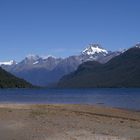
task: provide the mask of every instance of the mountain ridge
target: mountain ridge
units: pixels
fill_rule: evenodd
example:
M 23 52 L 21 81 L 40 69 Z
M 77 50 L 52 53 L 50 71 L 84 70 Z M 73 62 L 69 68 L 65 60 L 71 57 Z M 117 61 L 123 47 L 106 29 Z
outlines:
M 33 88 L 34 86 L 26 81 L 22 79 L 18 78 L 11 74 L 7 72 L 0 67 L 0 88 Z
M 114 57 L 122 53 L 118 51 L 113 52 L 109 51 L 108 51 L 100 46 L 102 45 L 96 44 L 89 44 L 80 54 L 71 56 L 64 58 L 58 58 L 51 56 L 46 57 L 46 58 L 38 56 L 39 55 L 30 55 L 18 63 L 11 65 L 1 65 L 2 68 L 11 73 L 30 82 L 34 85 L 43 86 L 45 86 L 58 82 L 61 77 L 74 71 L 78 68 L 79 65 L 87 61 L 93 61 L 93 60 L 97 61 L 101 63 L 105 63 L 107 62 Z
M 66 75 L 62 78 L 61 79 L 58 84 L 58 87 L 140 87 L 140 49 L 139 47 L 135 47 L 129 49 L 125 52 L 115 57 L 106 63 L 104 64 L 102 64 L 98 62 L 93 61 L 89 62 L 86 62 L 80 65 L 77 70 L 72 73 L 68 75 Z

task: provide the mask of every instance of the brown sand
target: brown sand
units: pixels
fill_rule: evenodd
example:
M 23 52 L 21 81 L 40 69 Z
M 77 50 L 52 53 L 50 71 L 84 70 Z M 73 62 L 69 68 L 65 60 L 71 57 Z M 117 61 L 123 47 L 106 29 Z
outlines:
M 0 140 L 140 140 L 140 112 L 134 112 L 125 110 L 109 108 L 102 107 L 98 106 L 82 105 L 33 105 L 11 104 L 0 104 Z

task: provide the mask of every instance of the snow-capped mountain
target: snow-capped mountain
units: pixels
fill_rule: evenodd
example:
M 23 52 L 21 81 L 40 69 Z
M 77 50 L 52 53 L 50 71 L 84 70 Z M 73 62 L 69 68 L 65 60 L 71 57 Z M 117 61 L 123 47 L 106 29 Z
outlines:
M 31 56 L 27 57 L 20 62 L 13 68 L 12 67 L 12 71 L 17 71 L 15 72 L 19 71 L 18 72 L 25 70 L 28 70 L 36 68 L 36 69 L 39 68 L 43 68 L 47 70 L 52 70 L 61 60 L 61 58 L 57 58 L 50 56 L 47 58 L 43 58 L 39 56 L 35 55 L 36 56 Z
M 70 56 L 66 58 L 58 58 L 51 56 L 43 57 L 36 55 L 29 55 L 25 57 L 22 61 L 18 63 L 14 63 L 14 61 L 11 61 L 8 63 L 1 62 L 1 67 L 15 75 L 28 81 L 35 85 L 45 86 L 51 83 L 55 83 L 63 76 L 67 74 L 76 70 L 81 63 L 88 61 L 93 61 L 91 60 L 97 61 L 101 63 L 105 63 L 107 62 L 114 57 L 120 54 L 122 52 L 114 52 L 108 51 L 105 49 L 100 46 L 102 45 L 96 44 L 91 44 L 85 48 L 79 55 Z
M 23 59 L 20 63 L 24 64 L 25 65 L 31 65 L 37 61 L 37 60 L 41 58 L 37 55 L 29 55 L 24 58 L 26 59 Z
M 86 62 L 80 65 L 77 70 L 72 73 L 69 74 L 62 77 L 58 83 L 58 87 L 68 88 L 91 88 L 110 87 L 108 88 L 113 87 L 120 88 L 140 87 L 140 46 L 139 48 L 137 44 L 136 46 L 129 49 L 122 54 L 110 60 L 108 63 L 102 64 L 95 61 Z
M 104 49 L 98 44 L 89 44 L 89 46 L 82 51 L 82 54 L 85 55 L 91 55 L 94 56 L 92 55 L 103 54 L 105 57 L 109 52 L 108 51 Z
M 41 67 L 45 65 L 45 67 L 47 63 L 52 63 L 50 65 L 54 63 L 58 63 L 56 62 L 60 60 L 61 59 L 52 56 L 50 55 L 49 55 L 45 57 L 40 56 L 36 55 L 29 55 L 24 58 L 26 59 L 23 59 L 20 63 L 19 61 L 19 65 L 27 65 L 33 67 Z
M 36 60 L 40 58 L 40 56 L 36 55 L 35 55 L 29 54 L 31 55 L 27 55 L 26 58 L 26 59 L 31 60 Z
M 104 58 L 109 56 L 112 52 L 105 49 L 100 46 L 102 45 L 96 44 L 89 44 L 88 47 L 85 48 L 81 53 L 81 57 L 83 60 L 83 62 L 95 60 L 93 61 L 99 61 L 100 59 L 101 62 L 102 64 L 102 61 L 101 60 L 104 59 Z
M 9 66 L 17 64 L 16 63 L 16 61 L 12 60 L 4 62 L 0 62 L 0 66 L 3 65 L 8 65 Z

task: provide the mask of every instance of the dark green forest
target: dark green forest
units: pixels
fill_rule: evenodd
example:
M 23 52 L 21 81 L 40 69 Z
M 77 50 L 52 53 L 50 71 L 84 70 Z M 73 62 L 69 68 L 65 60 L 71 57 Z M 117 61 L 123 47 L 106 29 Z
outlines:
M 108 62 L 104 64 L 100 64 L 100 63 L 94 61 L 88 62 L 86 62 L 80 65 L 76 71 L 70 74 L 65 76 L 59 81 L 58 86 L 59 87 L 140 87 L 140 48 L 132 48 L 130 49 L 118 56 L 112 59 Z
M 1 67 L 0 70 L 0 88 L 29 88 L 33 87 L 31 84 L 24 80 L 16 77 L 2 69 Z

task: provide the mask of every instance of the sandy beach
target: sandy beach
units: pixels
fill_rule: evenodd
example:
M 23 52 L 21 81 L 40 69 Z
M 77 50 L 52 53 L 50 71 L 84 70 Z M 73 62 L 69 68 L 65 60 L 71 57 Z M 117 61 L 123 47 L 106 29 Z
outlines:
M 137 112 L 119 109 L 88 105 L 59 105 L 55 104 L 51 105 L 44 105 L 10 104 L 0 104 L 0 140 L 140 140 L 140 112 Z

